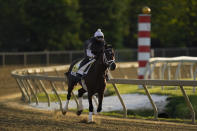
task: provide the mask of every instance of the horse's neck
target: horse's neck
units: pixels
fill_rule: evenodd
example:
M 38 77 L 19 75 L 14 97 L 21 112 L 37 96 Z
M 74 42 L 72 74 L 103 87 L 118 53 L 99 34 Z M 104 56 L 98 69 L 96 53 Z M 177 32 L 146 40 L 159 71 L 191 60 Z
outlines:
M 93 69 L 92 73 L 94 73 L 102 75 L 104 74 L 107 68 L 106 67 L 103 62 L 102 57 L 101 55 L 95 62 L 93 67 L 92 65 L 92 71 Z
M 106 67 L 103 63 L 102 61 L 102 64 L 100 60 L 100 63 L 98 60 L 98 62 L 95 66 L 96 69 L 100 72 L 104 73 L 106 69 Z

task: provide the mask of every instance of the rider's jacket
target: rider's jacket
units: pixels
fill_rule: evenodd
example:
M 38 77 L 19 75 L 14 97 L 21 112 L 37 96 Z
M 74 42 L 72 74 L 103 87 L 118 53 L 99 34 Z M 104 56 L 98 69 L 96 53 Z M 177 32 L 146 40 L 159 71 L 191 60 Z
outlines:
M 85 52 L 85 57 L 94 58 L 103 50 L 105 45 L 106 45 L 106 42 L 104 41 L 97 41 L 95 37 L 91 37 L 90 39 L 85 42 L 85 48 L 84 46 Z

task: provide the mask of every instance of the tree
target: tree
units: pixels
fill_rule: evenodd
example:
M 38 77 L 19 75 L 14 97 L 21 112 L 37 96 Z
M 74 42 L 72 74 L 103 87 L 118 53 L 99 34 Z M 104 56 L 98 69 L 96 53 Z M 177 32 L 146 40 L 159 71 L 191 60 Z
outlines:
M 16 0 L 9 0 L 3 1 L 5 0 L 0 0 L 0 16 L 1 20 L 0 21 L 0 40 L 1 46 L 0 50 L 3 51 L 17 51 L 18 46 L 19 47 L 21 48 L 21 47 L 25 48 L 26 38 L 28 35 L 25 28 L 27 28 L 21 23 L 23 23 L 23 19 L 24 13 L 22 8 L 23 6 L 24 0 L 22 0 L 19 2 Z
M 78 13 L 78 0 L 57 0 L 59 1 L 49 0 L 45 1 L 39 0 L 27 0 L 25 4 L 26 20 L 31 34 L 31 36 L 30 40 L 32 44 L 35 44 L 35 50 L 41 50 L 45 49 L 50 50 L 67 50 L 75 48 L 75 49 L 79 49 L 82 44 L 79 38 L 79 32 L 81 21 L 80 13 Z
M 104 33 L 106 41 L 113 45 L 115 49 L 122 48 L 137 48 L 137 39 L 138 35 L 137 26 L 137 20 L 143 6 L 148 6 L 152 9 L 151 16 L 151 48 L 162 47 L 196 47 L 197 39 L 197 0 L 167 0 L 163 1 L 147 0 L 135 1 L 137 0 L 113 0 L 109 1 L 103 0 L 44 0 L 0 0 L 0 51 L 32 51 L 55 50 L 67 50 L 82 49 L 83 42 L 93 35 L 98 28 L 101 28 Z
M 108 1 L 104 0 L 81 0 L 80 3 L 80 11 L 82 12 L 83 20 L 82 29 L 80 33 L 81 35 L 81 39 L 84 41 L 90 37 L 93 36 L 94 33 L 99 27 L 104 33 L 106 41 L 110 42 L 110 44 L 114 45 L 115 48 L 119 48 L 123 47 L 123 37 L 127 34 L 128 30 L 127 25 L 129 24 L 126 24 L 128 21 L 127 17 L 124 16 L 126 12 L 128 3 L 127 5 L 128 0 L 121 0 L 123 1 L 115 0 Z
M 153 13 L 154 17 L 152 20 L 152 28 L 154 34 L 154 38 L 160 43 L 158 43 L 160 47 L 192 47 L 196 46 L 197 40 L 197 36 L 196 38 L 197 32 L 197 6 L 197 2 L 194 0 L 177 0 L 169 1 L 171 0 L 161 1 L 159 8 L 157 8 L 157 11 L 153 10 L 154 14 Z M 155 42 L 154 47 L 158 47 Z
M 141 9 L 145 6 L 149 6 L 151 9 L 151 46 L 152 48 L 159 47 L 192 47 L 196 46 L 197 40 L 197 36 L 196 38 L 197 32 L 197 1 L 195 0 L 172 0 L 174 1 L 168 0 L 162 1 L 148 0 L 144 0 L 140 1 L 130 0 L 130 4 L 129 11 L 130 12 L 129 19 L 130 22 L 129 27 L 129 37 L 126 37 L 124 42 L 126 47 L 135 48 L 137 48 L 137 15 L 141 13 Z
M 42 0 L 23 0 L 17 1 L 10 0 L 6 1 L 0 1 L 2 7 L 1 12 L 3 12 L 0 17 L 5 21 L 1 21 L 1 43 L 3 44 L 3 48 L 7 51 L 13 50 L 18 51 L 31 51 L 54 50 L 63 50 L 67 49 L 67 50 L 75 48 L 75 49 L 79 49 L 82 44 L 79 37 L 79 32 L 81 21 L 80 13 L 78 11 L 79 6 L 78 4 L 78 0 L 57 0 L 59 1 L 49 0 L 44 1 Z

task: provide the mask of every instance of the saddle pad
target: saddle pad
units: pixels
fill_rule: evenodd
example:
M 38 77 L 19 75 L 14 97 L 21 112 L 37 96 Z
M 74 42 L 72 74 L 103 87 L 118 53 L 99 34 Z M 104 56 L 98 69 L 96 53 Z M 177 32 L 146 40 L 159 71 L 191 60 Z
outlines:
M 74 65 L 71 71 L 71 74 L 75 76 L 76 76 L 77 71 L 79 70 L 80 64 L 83 60 L 84 59 L 81 60 Z
M 90 60 L 90 61 L 81 67 L 80 66 L 80 65 L 83 60 L 84 59 L 81 60 L 74 65 L 72 70 L 71 73 L 72 75 L 76 76 L 76 73 L 83 75 L 88 73 L 89 70 L 92 64 L 93 63 L 97 60 L 94 59 Z

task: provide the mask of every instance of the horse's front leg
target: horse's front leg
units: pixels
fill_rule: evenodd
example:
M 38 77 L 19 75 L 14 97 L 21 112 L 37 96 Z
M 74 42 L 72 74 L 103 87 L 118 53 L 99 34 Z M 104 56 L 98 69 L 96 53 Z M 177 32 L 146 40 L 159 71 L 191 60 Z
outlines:
M 65 115 L 68 110 L 68 107 L 69 101 L 71 97 L 71 93 L 74 87 L 74 83 L 70 81 L 68 81 L 68 92 L 67 97 L 66 104 L 62 111 L 62 114 Z
M 88 92 L 88 96 L 89 106 L 89 113 L 88 122 L 93 122 L 93 107 L 92 98 L 92 94 L 91 96 Z
M 104 92 L 100 92 L 98 95 L 98 103 L 99 101 L 97 110 L 98 114 L 100 111 L 101 113 L 102 107 L 103 96 Z
M 77 115 L 81 115 L 81 114 L 83 110 L 83 106 L 82 102 L 83 98 L 83 94 L 87 91 L 82 88 L 78 90 L 78 97 L 79 105 L 77 113 Z

